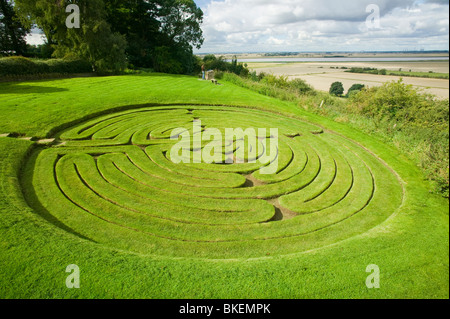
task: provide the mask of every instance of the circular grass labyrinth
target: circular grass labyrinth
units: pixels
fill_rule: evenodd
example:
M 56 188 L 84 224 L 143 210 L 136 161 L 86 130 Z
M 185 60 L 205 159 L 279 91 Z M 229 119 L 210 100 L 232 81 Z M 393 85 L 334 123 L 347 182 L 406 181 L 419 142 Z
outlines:
M 185 257 L 218 258 L 244 258 L 280 255 L 301 252 L 332 244 L 365 232 L 384 221 L 398 209 L 402 202 L 403 194 L 402 185 L 394 171 L 369 151 L 347 138 L 301 120 L 263 111 L 244 108 L 208 106 L 163 106 L 143 108 L 101 116 L 66 130 L 55 136 L 63 142 L 57 146 L 37 150 L 26 165 L 32 173 L 24 182 L 24 192 L 30 204 L 51 222 L 76 235 L 113 248 L 143 254 Z M 214 127 L 224 133 L 226 128 L 267 128 L 266 138 L 257 138 L 255 146 L 248 140 L 244 144 L 238 139 L 223 142 L 232 146 L 232 153 L 223 154 L 234 157 L 234 164 L 178 163 L 171 161 L 170 151 L 179 141 L 171 139 L 174 129 L 183 128 L 194 137 L 193 124 L 199 120 L 203 133 Z M 278 163 L 277 173 L 266 175 L 259 170 L 267 164 L 250 161 L 255 154 L 257 158 L 268 156 L 272 162 L 276 159 Z M 270 150 L 270 140 L 277 138 L 269 133 L 270 128 L 278 128 L 278 148 Z M 240 147 L 246 149 L 244 158 L 238 163 Z M 197 149 L 190 147 L 189 152 L 191 159 Z

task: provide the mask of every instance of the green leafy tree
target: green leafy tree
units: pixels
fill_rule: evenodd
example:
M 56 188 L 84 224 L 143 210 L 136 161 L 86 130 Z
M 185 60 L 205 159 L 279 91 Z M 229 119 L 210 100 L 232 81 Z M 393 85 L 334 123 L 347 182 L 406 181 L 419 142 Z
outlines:
M 331 94 L 337 96 L 342 96 L 344 92 L 344 88 L 342 82 L 334 82 L 331 86 L 329 92 Z
M 131 66 L 142 67 L 148 68 L 153 67 L 155 50 L 158 45 L 160 22 L 158 18 L 159 7 L 156 1 L 117 0 L 105 1 L 107 16 L 107 20 L 110 24 L 113 31 L 119 33 L 125 37 L 127 41 L 126 53 L 128 61 Z
M 361 84 L 356 84 L 352 85 L 348 91 L 347 95 L 345 96 L 349 97 L 353 94 L 355 94 L 363 89 L 364 89 L 365 85 Z
M 54 56 L 59 57 L 77 57 L 82 58 L 88 61 L 92 64 L 94 70 L 98 72 L 113 71 L 118 71 L 122 69 L 126 66 L 126 58 L 125 54 L 126 42 L 125 38 L 118 33 L 112 32 L 110 24 L 106 20 L 107 14 L 103 0 L 79 0 L 75 3 L 80 6 L 81 14 L 81 28 L 68 28 L 66 24 L 67 15 L 65 6 L 70 3 L 63 0 L 16 0 L 17 9 L 23 21 L 29 26 L 36 25 L 44 31 L 49 44 L 53 45 L 55 49 Z
M 192 73 L 198 66 L 197 60 L 193 53 L 193 47 L 200 48 L 204 40 L 200 25 L 203 20 L 203 12 L 198 8 L 193 0 L 112 0 L 105 2 L 108 14 L 107 19 L 113 30 L 125 36 L 128 44 L 126 50 L 127 57 L 131 66 L 138 67 L 150 67 L 161 72 L 182 73 Z
M 51 45 L 47 44 L 49 43 L 45 43 L 43 44 L 35 45 L 27 44 L 27 50 L 25 55 L 24 56 L 31 58 L 49 59 L 51 58 L 54 51 L 54 50 Z
M 7 0 L 0 0 L 0 55 L 24 55 L 27 50 L 27 46 L 25 38 L 29 31 L 21 22 L 17 16 L 14 10 L 14 2 Z
M 65 22 L 66 18 L 65 7 L 65 0 L 57 0 L 53 1 L 49 0 L 15 0 L 15 8 L 22 23 L 28 27 L 37 26 L 43 31 L 46 37 L 47 41 L 50 45 L 56 45 L 56 38 L 62 38 L 65 34 L 66 30 Z
M 156 48 L 154 56 L 154 67 L 157 71 L 166 73 L 179 74 L 183 71 L 181 62 L 171 57 L 170 48 L 163 46 Z
M 161 24 L 161 32 L 166 37 L 169 42 L 174 43 L 183 48 L 194 47 L 198 49 L 202 46 L 204 40 L 202 30 L 200 26 L 203 20 L 203 12 L 197 6 L 193 0 L 161 0 L 158 1 L 161 8 L 159 13 Z
M 43 30 L 49 42 L 55 49 L 54 55 L 59 57 L 74 55 L 84 58 L 91 62 L 96 70 L 112 69 L 117 70 L 123 68 L 127 61 L 131 66 L 142 67 L 152 67 L 157 71 L 184 73 L 192 73 L 198 66 L 197 60 L 193 54 L 193 47 L 200 48 L 204 40 L 200 25 L 203 20 L 203 11 L 198 8 L 193 0 L 80 0 L 73 1 L 54 0 L 17 0 L 20 16 L 29 26 L 36 24 Z M 70 3 L 75 3 L 81 8 L 81 29 L 68 29 L 65 24 L 66 17 L 65 6 Z
M 197 59 L 193 54 L 193 47 L 200 48 L 204 40 L 202 30 L 200 26 L 203 20 L 203 13 L 201 9 L 197 7 L 193 0 L 155 0 L 158 5 L 158 10 L 157 15 L 160 22 L 159 33 L 156 41 L 158 47 L 165 47 L 170 48 L 166 59 L 181 62 L 181 73 L 193 73 L 198 67 Z
M 203 57 L 203 61 L 202 61 L 205 66 L 206 69 L 209 70 L 228 71 L 229 69 L 230 63 L 226 62 L 223 56 L 218 57 L 218 59 L 214 54 L 210 54 Z

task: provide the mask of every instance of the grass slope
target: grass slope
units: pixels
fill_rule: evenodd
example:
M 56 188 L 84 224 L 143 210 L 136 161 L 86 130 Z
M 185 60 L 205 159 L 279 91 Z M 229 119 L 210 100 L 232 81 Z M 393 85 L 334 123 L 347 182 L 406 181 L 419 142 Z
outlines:
M 404 181 L 405 199 L 400 209 L 382 223 L 366 232 L 328 246 L 296 253 L 278 254 L 276 248 L 270 249 L 265 256 L 249 256 L 224 259 L 181 258 L 170 256 L 151 256 L 97 244 L 85 239 L 66 225 L 60 225 L 51 214 L 39 213 L 29 207 L 22 190 L 19 179 L 23 169 L 27 177 L 31 166 L 24 167 L 25 161 L 32 154 L 33 142 L 4 137 L 0 139 L 0 234 L 0 297 L 5 298 L 449 298 L 448 260 L 449 238 L 448 201 L 430 194 L 429 186 L 418 169 L 397 151 L 373 138 L 346 126 L 306 112 L 292 104 L 256 94 L 228 83 L 218 86 L 189 77 L 177 76 L 151 75 L 72 79 L 0 84 L 1 133 L 18 132 L 37 137 L 49 136 L 56 132 L 55 128 L 68 128 L 97 113 L 123 109 L 123 106 L 150 103 L 173 104 L 199 104 L 247 106 L 281 113 L 314 123 L 352 139 L 381 159 Z M 70 264 L 77 264 L 81 270 L 81 289 L 70 290 L 65 287 L 65 267 Z M 366 267 L 370 264 L 377 264 L 381 270 L 381 289 L 370 290 L 365 287 Z

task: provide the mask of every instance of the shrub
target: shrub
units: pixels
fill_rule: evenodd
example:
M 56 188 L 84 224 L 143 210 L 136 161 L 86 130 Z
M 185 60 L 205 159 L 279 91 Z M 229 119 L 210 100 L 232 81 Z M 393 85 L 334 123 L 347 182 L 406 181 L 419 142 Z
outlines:
M 7 75 L 12 75 L 33 74 L 38 74 L 38 66 L 32 61 L 30 59 L 19 56 L 15 56 L 13 57 L 9 57 L 0 59 L 0 75 L 4 76 Z
M 19 75 L 34 75 L 54 73 L 62 74 L 85 73 L 93 72 L 90 64 L 85 61 L 72 59 L 68 60 L 62 59 L 53 59 L 44 61 L 34 60 L 22 57 L 9 57 L 0 59 L 0 76 Z
M 405 84 L 400 80 L 396 82 L 389 82 L 380 87 L 365 89 L 350 97 L 350 103 L 347 110 L 351 113 L 356 113 L 372 119 L 379 130 L 392 140 L 394 135 L 393 126 L 396 130 L 396 138 L 401 140 L 396 146 L 416 160 L 421 168 L 425 171 L 430 179 L 435 181 L 441 193 L 448 197 L 449 179 L 449 143 L 449 100 L 436 100 L 432 95 L 419 92 L 410 85 Z
M 259 82 L 254 80 L 256 79 L 255 74 L 251 74 L 247 77 L 241 77 L 227 71 L 223 76 L 224 80 L 267 96 L 278 98 L 287 101 L 297 101 L 301 97 L 305 97 L 314 95 L 317 93 L 313 89 L 302 80 L 300 79 L 289 81 L 287 77 L 279 76 L 281 77 L 262 73 L 256 77 L 261 78 Z
M 365 86 L 366 85 L 360 84 L 356 84 L 352 85 L 348 91 L 347 95 L 345 96 L 350 97 L 350 95 L 354 94 L 362 90 Z
M 204 57 L 203 61 L 207 70 L 227 71 L 228 68 L 227 63 L 222 56 L 218 58 L 217 59 L 215 55 L 208 55 Z
M 207 70 L 211 70 L 227 72 L 233 73 L 242 77 L 246 78 L 251 76 L 250 72 L 247 67 L 248 66 L 237 62 L 237 58 L 235 56 L 232 60 L 232 62 L 225 61 L 223 55 L 218 58 L 214 55 L 211 54 L 204 57 L 202 62 Z
M 181 74 L 183 70 L 181 63 L 177 60 L 173 58 L 169 47 L 163 46 L 162 47 L 158 47 L 154 50 L 153 63 L 156 71 L 158 72 L 174 74 Z
M 398 119 L 402 121 L 414 121 L 415 118 L 419 119 L 423 114 L 417 118 L 419 110 L 428 109 L 431 104 L 435 104 L 431 96 L 424 94 L 420 94 L 414 89 L 412 85 L 405 85 L 401 79 L 397 82 L 389 82 L 385 83 L 380 87 L 375 87 L 362 91 L 353 97 L 353 102 L 357 109 L 356 111 L 365 115 L 378 119 L 384 118 L 393 119 Z
M 314 91 L 312 87 L 305 81 L 299 78 L 297 79 L 295 79 L 288 82 L 289 87 L 300 94 L 308 94 L 313 92 Z
M 224 73 L 223 71 L 216 71 L 214 76 L 215 78 L 215 79 L 219 80 L 223 79 Z
M 249 78 L 254 82 L 259 82 L 260 80 L 256 72 L 257 71 L 252 71 L 254 72 L 249 73 Z
M 92 72 L 92 68 L 90 64 L 88 62 L 80 60 L 71 60 L 55 59 L 51 59 L 53 60 L 48 60 L 47 63 L 49 67 L 50 73 L 70 73 L 68 74 L 75 73 L 87 73 Z
M 258 80 L 260 81 L 265 78 L 267 74 L 264 72 L 260 72 L 258 75 Z
M 378 74 L 378 69 L 374 68 L 364 68 L 352 67 L 347 71 L 345 72 L 356 73 L 363 73 L 374 74 Z
M 344 92 L 344 88 L 342 82 L 334 82 L 331 86 L 329 92 L 332 95 L 338 96 L 342 96 Z
M 272 74 L 268 75 L 266 75 L 260 82 L 274 87 L 281 88 L 288 88 L 289 86 L 288 81 L 288 77 L 286 76 L 280 76 L 278 77 Z

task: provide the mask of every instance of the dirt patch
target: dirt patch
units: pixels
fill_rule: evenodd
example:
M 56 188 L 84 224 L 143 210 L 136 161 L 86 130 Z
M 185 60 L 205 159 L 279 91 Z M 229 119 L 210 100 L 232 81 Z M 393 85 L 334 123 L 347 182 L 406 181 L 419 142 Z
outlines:
M 274 217 L 271 221 L 279 221 L 292 219 L 297 216 L 298 216 L 298 213 L 296 213 L 288 209 L 283 207 L 279 202 L 278 197 L 277 199 L 272 199 L 267 201 L 275 207 L 275 209 L 276 213 Z
M 45 145 L 46 144 L 51 144 L 55 142 L 55 139 L 53 138 L 51 139 L 45 139 L 39 140 L 38 139 L 37 144 Z
M 21 137 L 18 139 L 29 141 L 36 141 L 36 138 L 34 137 Z
M 248 174 L 250 175 L 244 175 L 245 179 L 246 177 L 246 182 L 243 187 L 254 187 L 259 186 L 266 185 L 266 183 L 258 180 L 251 175 L 253 174 Z

